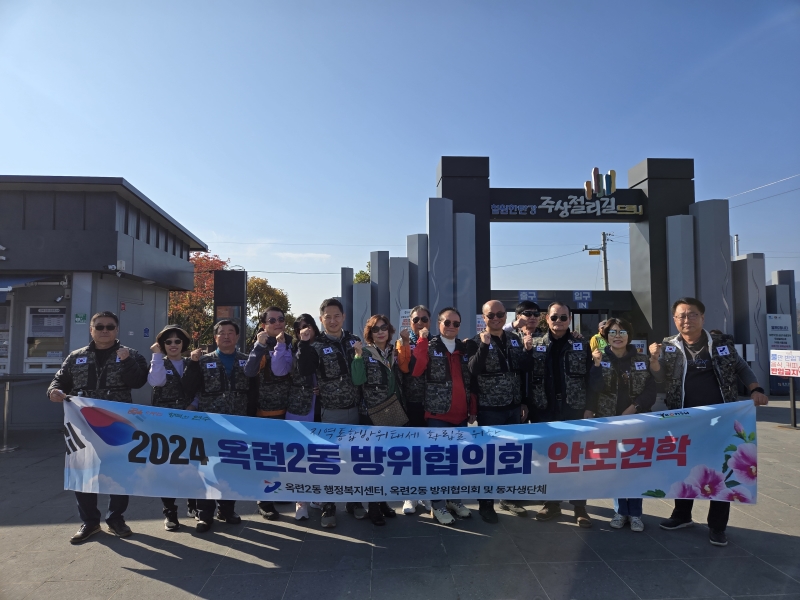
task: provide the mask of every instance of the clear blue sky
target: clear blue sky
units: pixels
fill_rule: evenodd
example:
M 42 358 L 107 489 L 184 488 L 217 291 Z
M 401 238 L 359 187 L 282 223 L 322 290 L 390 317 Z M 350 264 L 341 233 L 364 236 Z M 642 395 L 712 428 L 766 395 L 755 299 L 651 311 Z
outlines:
M 0 174 L 123 176 L 210 245 L 210 250 L 251 271 L 338 271 L 341 266 L 363 267 L 370 250 L 386 249 L 403 256 L 406 235 L 425 231 L 425 199 L 435 195 L 435 170 L 440 155 L 489 155 L 494 187 L 579 187 L 594 167 L 617 170 L 619 187 L 627 187 L 627 169 L 647 157 L 694 157 L 697 200 L 727 197 L 800 172 L 800 5 L 797 1 L 631 2 L 201 2 L 59 2 L 3 0 L 0 4 Z M 741 234 L 741 252 L 767 252 L 767 269 L 800 269 L 798 230 L 800 189 L 731 211 L 731 232 Z M 494 225 L 493 265 L 550 257 L 599 242 L 601 225 Z M 590 289 L 602 286 L 596 257 L 580 254 L 527 267 L 493 270 L 493 287 L 504 289 Z M 295 312 L 314 312 L 322 297 L 339 294 L 337 275 L 280 275 L 268 275 L 271 283 L 288 291 Z M 620 235 L 610 252 L 612 289 L 629 287 L 627 226 L 604 226 Z M 800 187 L 799 177 L 731 199 L 732 206 Z

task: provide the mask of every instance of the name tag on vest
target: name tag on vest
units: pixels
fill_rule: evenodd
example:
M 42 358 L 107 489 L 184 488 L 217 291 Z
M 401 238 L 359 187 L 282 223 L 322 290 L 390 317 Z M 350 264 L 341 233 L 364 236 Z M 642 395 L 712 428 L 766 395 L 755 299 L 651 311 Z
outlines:
M 165 372 L 170 375 L 173 375 L 174 374 L 172 370 L 166 370 Z
M 117 356 L 115 362 L 118 362 L 116 363 L 120 362 L 120 358 L 121 357 Z
M 239 360 L 238 362 L 240 367 L 244 367 L 246 364 L 246 360 Z
M 87 357 L 80 357 L 75 360 L 76 364 L 86 364 L 87 362 Z
M 463 358 L 464 363 L 469 361 L 469 358 L 466 354 Z
M 323 353 L 326 354 L 331 354 L 334 352 L 332 347 L 326 347 L 328 348 L 323 348 Z
M 370 357 L 369 356 L 368 361 L 372 363 L 377 363 L 377 362 L 374 358 Z
M 410 344 L 410 347 L 409 345 L 410 350 L 414 350 L 416 346 L 415 344 Z
M 216 369 L 217 367 L 217 363 L 215 362 L 208 362 L 206 366 L 207 369 Z
M 488 347 L 489 349 L 493 349 L 493 345 L 490 343 Z
M 601 362 L 601 367 L 609 368 L 611 367 L 611 363 L 609 362 Z
M 581 343 L 572 343 L 572 347 L 573 351 L 582 351 L 583 349 L 583 344 Z
M 670 353 L 675 353 L 676 351 L 676 347 L 671 345 L 667 345 L 666 347 L 665 345 L 664 351 Z
M 725 356 L 730 355 L 729 347 L 725 346 L 721 346 L 717 348 L 718 354 L 720 356 Z
M 511 345 L 514 347 L 519 347 L 519 345 L 517 340 L 511 340 Z
M 537 346 L 536 349 L 537 352 L 545 352 L 547 351 L 547 347 L 545 346 Z
M 354 340 L 350 340 L 350 343 L 351 347 L 355 345 L 354 344 L 357 342 Z
M 634 363 L 636 371 L 640 371 L 647 370 L 647 366 L 645 362 L 636 362 Z
M 433 356 L 436 357 L 443 357 L 443 353 L 441 352 L 433 351 Z

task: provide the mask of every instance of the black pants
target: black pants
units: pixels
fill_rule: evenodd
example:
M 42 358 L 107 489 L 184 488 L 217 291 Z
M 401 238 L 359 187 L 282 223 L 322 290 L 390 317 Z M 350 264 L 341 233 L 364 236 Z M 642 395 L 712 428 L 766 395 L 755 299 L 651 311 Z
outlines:
M 496 426 L 520 424 L 521 410 L 520 405 L 514 405 L 507 408 L 496 410 L 482 410 L 479 405 L 477 417 L 477 422 L 479 426 Z M 479 499 L 479 505 L 490 503 L 493 505 L 494 499 Z
M 235 500 L 230 500 L 197 499 L 196 502 L 199 520 L 210 523 L 213 521 L 214 511 L 217 506 L 220 514 L 224 517 L 232 514 L 235 510 Z
M 99 525 L 101 518 L 101 514 L 97 507 L 97 503 L 98 495 L 94 493 L 75 492 L 76 500 L 78 505 L 80 517 L 85 525 L 92 526 Z M 129 500 L 129 496 L 125 495 L 110 495 L 108 510 L 106 514 L 106 523 L 123 520 L 123 514 L 127 507 Z
M 716 501 L 711 500 L 707 518 L 707 523 L 710 528 L 715 530 L 722 531 L 726 529 L 730 511 L 730 502 Z M 674 509 L 671 516 L 676 519 L 685 520 L 690 520 L 692 517 L 692 510 L 694 501 L 690 499 L 676 499 L 674 502 Z
M 176 498 L 162 498 L 163 509 L 163 513 L 165 516 L 171 513 L 176 514 L 178 509 L 175 502 Z M 187 499 L 187 507 L 189 511 L 195 511 L 197 508 L 195 499 Z
M 574 409 L 567 406 L 560 406 L 561 399 L 557 398 L 560 409 L 557 413 L 546 409 L 537 412 L 536 417 L 536 422 L 558 422 L 568 420 L 579 420 L 583 418 L 584 409 Z M 545 507 L 560 508 L 561 500 L 551 500 L 543 502 Z M 587 500 L 570 500 L 569 503 L 576 508 L 581 507 L 586 508 Z
M 422 402 L 407 402 L 405 406 L 406 412 L 409 419 L 407 426 L 410 427 L 426 427 L 425 412 L 424 406 Z

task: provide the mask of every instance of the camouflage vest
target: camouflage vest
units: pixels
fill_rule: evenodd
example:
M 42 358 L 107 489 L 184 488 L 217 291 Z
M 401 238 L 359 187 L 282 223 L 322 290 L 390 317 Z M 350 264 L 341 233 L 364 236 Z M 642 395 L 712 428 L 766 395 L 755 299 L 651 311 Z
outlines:
M 524 351 L 523 341 L 520 335 L 512 331 L 505 331 L 505 347 L 499 349 L 494 341 L 490 344 L 483 372 L 476 376 L 479 406 L 500 407 L 521 404 L 521 395 L 519 365 L 519 359 Z M 476 335 L 473 339 L 479 347 L 481 342 L 480 335 Z
M 276 376 L 272 373 L 271 366 L 271 356 L 268 351 L 265 356 L 265 364 L 259 373 L 259 384 L 258 409 L 265 411 L 269 411 L 286 410 L 288 403 L 288 398 L 291 386 L 291 375 L 281 376 Z M 286 343 L 291 353 L 291 337 Z
M 191 400 L 187 399 L 181 382 L 181 377 L 176 371 L 170 359 L 165 356 L 163 359 L 164 366 L 166 373 L 166 383 L 162 386 L 153 387 L 152 405 L 159 407 L 177 409 L 185 409 Z M 182 358 L 184 371 L 188 365 L 189 358 Z
M 215 351 L 202 356 L 199 361 L 203 379 L 203 387 L 199 400 L 199 410 L 203 412 L 247 416 L 248 394 L 251 380 L 244 373 L 247 356 L 237 351 L 235 355 L 233 371 L 230 379 L 226 374 L 224 366 Z
M 359 405 L 359 409 L 363 412 L 378 405 L 388 399 L 388 387 L 389 379 L 387 367 L 381 363 L 377 349 L 365 346 L 363 352 L 363 358 L 367 381 L 362 386 L 362 391 L 363 403 Z M 397 365 L 392 356 L 390 364 L 395 378 L 395 389 L 397 389 L 398 371 Z
M 412 377 L 410 373 L 402 373 L 402 382 L 403 398 L 406 403 L 420 403 L 424 401 L 426 397 L 426 381 L 424 377 Z M 416 341 L 412 338 L 410 345 L 410 350 L 412 354 L 416 346 Z
M 121 378 L 122 364 L 115 352 L 121 348 L 127 348 L 133 360 L 139 353 L 135 350 L 121 345 L 117 341 L 104 365 L 97 364 L 93 345 L 76 350 L 69 354 L 61 368 L 68 368 L 72 377 L 73 387 L 71 394 L 76 395 L 81 392 L 88 397 L 128 403 L 132 403 L 131 389 L 123 383 Z M 89 385 L 92 379 L 95 383 L 90 389 Z
M 323 407 L 330 409 L 339 409 L 348 408 L 358 405 L 360 398 L 360 389 L 353 385 L 350 372 L 350 366 L 355 355 L 352 345 L 361 340 L 349 332 L 343 331 L 341 340 L 334 341 L 323 333 L 310 344 L 319 357 L 319 364 L 317 372 L 317 381 L 320 392 L 319 399 Z M 344 349 L 344 355 L 340 349 L 340 344 Z
M 712 367 L 718 383 L 724 403 L 738 401 L 738 379 L 736 368 L 738 357 L 733 342 L 728 338 L 709 334 L 703 330 L 709 340 L 709 353 L 711 357 Z M 685 353 L 681 335 L 664 338 L 662 350 L 666 381 L 666 397 L 665 402 L 668 408 L 672 410 L 682 408 L 684 403 L 684 381 L 687 367 Z
M 433 414 L 444 414 L 450 411 L 452 402 L 453 388 L 452 380 L 453 376 L 450 369 L 449 352 L 441 340 L 441 336 L 435 336 L 429 340 L 428 353 L 428 364 L 425 375 L 417 379 L 424 379 L 426 383 L 424 409 Z M 465 401 L 469 407 L 470 375 L 468 368 L 469 357 L 466 350 L 466 344 L 457 339 L 455 349 L 462 354 L 460 375 L 463 380 L 466 393 Z
M 603 378 L 603 390 L 600 394 L 596 413 L 598 417 L 616 416 L 617 395 L 620 378 L 618 371 L 614 368 L 613 363 L 609 361 L 608 357 L 604 356 L 600 366 Z M 628 377 L 628 392 L 632 403 L 643 391 L 650 375 L 646 358 L 641 355 L 630 360 L 630 369 Z
M 568 407 L 575 409 L 584 409 L 586 405 L 586 378 L 588 370 L 589 343 L 583 340 L 575 340 L 569 332 L 569 337 L 563 363 L 565 374 L 566 393 L 565 402 Z M 533 350 L 534 366 L 530 373 L 530 388 L 533 402 L 536 408 L 542 410 L 547 409 L 548 405 L 545 382 L 546 375 L 546 359 L 552 342 L 548 333 L 541 336 L 533 338 Z
M 288 398 L 287 411 L 295 415 L 307 415 L 311 409 L 314 392 L 313 376 L 301 376 L 298 361 L 294 357 L 291 374 L 291 385 L 289 391 Z

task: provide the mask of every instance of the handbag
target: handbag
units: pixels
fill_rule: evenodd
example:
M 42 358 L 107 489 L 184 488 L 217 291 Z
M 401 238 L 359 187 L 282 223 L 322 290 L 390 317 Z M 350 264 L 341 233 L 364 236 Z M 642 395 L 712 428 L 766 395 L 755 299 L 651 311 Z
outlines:
M 408 423 L 409 419 L 396 394 L 393 394 L 391 397 L 374 407 L 366 410 L 374 426 L 402 427 Z

